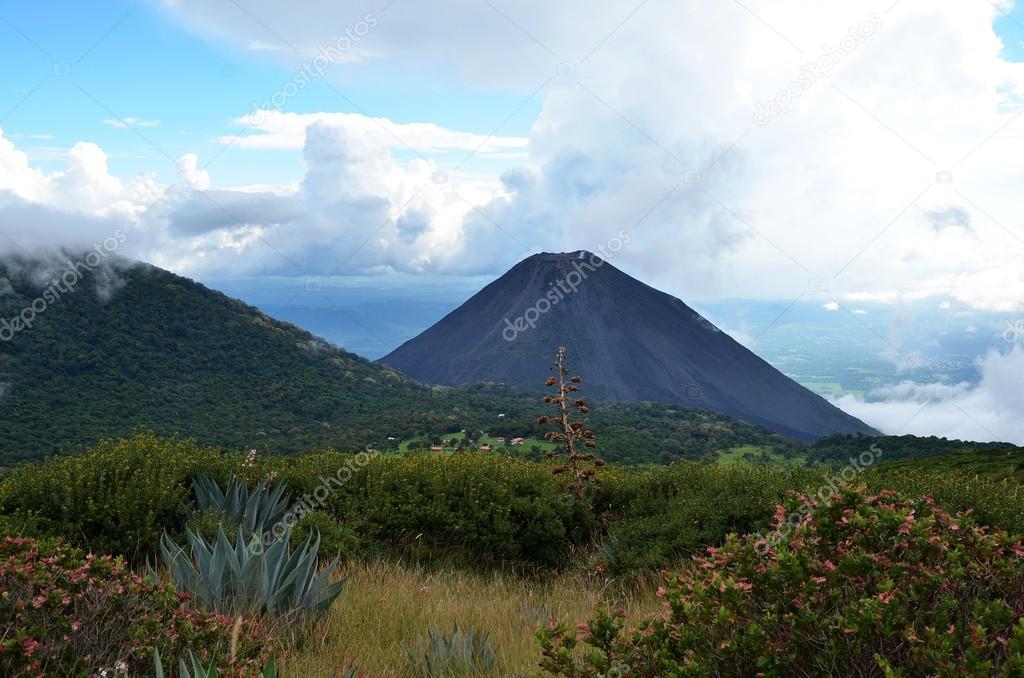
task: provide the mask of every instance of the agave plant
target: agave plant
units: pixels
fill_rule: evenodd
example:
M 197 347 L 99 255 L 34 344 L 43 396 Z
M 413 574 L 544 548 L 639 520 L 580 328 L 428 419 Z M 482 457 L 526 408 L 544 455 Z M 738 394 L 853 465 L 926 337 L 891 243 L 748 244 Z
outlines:
M 221 525 L 215 538 L 210 542 L 188 527 L 185 531 L 190 549 L 178 546 L 165 532 L 161 540 L 161 550 L 164 562 L 178 590 L 189 592 L 204 608 L 227 614 L 269 613 L 278 616 L 295 614 L 299 616 L 326 611 L 339 593 L 345 581 L 329 582 L 338 564 L 337 558 L 318 574 L 319 534 L 313 542 L 312 534 L 293 552 L 289 546 L 290 527 L 266 549 L 252 548 L 260 536 L 254 536 L 247 540 L 239 531 L 232 546 Z
M 421 635 L 415 648 L 407 650 L 411 673 L 416 676 L 424 678 L 479 676 L 488 674 L 494 671 L 496 663 L 496 657 L 490 635 L 470 629 L 464 631 L 457 623 L 449 635 L 436 628 L 430 629 L 425 637 Z
M 198 514 L 206 512 L 219 513 L 226 524 L 237 525 L 248 535 L 262 532 L 265 526 L 271 526 L 281 521 L 290 504 L 290 494 L 285 494 L 285 484 L 279 484 L 270 489 L 267 479 L 261 480 L 251 492 L 245 482 L 232 475 L 229 479 L 226 490 L 222 491 L 217 482 L 205 475 L 197 475 L 194 480 L 194 489 Z
M 208 666 L 204 666 L 200 660 L 190 651 L 188 664 L 184 659 L 179 659 L 179 678 L 218 678 L 219 674 L 215 661 Z M 257 678 L 277 678 L 276 664 L 272 655 Z M 163 663 L 158 650 L 156 650 L 154 656 L 154 678 L 165 678 Z

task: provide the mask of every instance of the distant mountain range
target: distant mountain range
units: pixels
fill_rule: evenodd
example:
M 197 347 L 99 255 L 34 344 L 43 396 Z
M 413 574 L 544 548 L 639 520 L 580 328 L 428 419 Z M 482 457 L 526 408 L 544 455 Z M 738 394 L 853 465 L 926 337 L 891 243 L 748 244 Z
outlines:
M 426 331 L 399 347 L 380 361 L 424 382 L 451 385 L 494 382 L 535 389 L 548 374 L 547 366 L 558 345 L 566 345 L 571 362 L 587 374 L 587 394 L 601 400 L 627 402 L 652 401 L 714 411 L 806 441 L 836 433 L 878 433 L 792 380 L 728 336 L 680 300 L 641 283 L 588 251 L 541 253 L 525 259 Z

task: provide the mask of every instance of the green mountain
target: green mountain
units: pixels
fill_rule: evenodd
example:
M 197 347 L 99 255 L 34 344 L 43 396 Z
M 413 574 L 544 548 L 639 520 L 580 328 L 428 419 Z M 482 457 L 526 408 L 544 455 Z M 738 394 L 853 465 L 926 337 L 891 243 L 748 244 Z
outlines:
M 202 285 L 149 265 L 114 258 L 70 276 L 75 284 L 64 285 L 70 264 L 83 258 L 60 253 L 45 260 L 8 257 L 0 262 L 0 467 L 83 448 L 104 437 L 119 437 L 144 429 L 163 435 L 182 434 L 205 444 L 290 454 L 331 446 L 341 449 L 394 449 L 403 438 L 448 433 L 466 428 L 504 435 L 540 436 L 535 417 L 545 410 L 538 393 L 491 385 L 455 389 L 419 384 L 390 367 L 368 361 Z M 671 405 L 631 404 L 593 406 L 590 422 L 602 437 L 602 450 L 607 460 L 638 463 L 702 457 L 707 451 L 751 444 L 788 449 L 789 441 L 765 430 L 711 413 Z M 585 395 L 587 365 L 575 365 L 584 377 Z

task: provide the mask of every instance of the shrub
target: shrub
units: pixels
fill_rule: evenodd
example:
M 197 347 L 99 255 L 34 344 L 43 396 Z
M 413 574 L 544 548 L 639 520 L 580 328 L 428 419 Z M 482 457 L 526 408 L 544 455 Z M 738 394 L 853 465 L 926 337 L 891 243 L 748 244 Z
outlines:
M 805 496 L 777 510 L 779 524 L 792 511 L 803 518 L 774 549 L 750 537 L 730 537 L 722 549 L 711 548 L 668 584 L 664 613 L 627 634 L 604 612 L 577 633 L 557 624 L 540 632 L 545 670 L 555 675 L 595 676 L 610 666 L 628 667 L 631 675 L 778 675 L 807 676 L 830 675 L 1020 675 L 1024 667 L 1024 541 L 977 525 L 968 514 L 950 515 L 931 500 L 904 500 L 887 490 L 869 496 L 864 489 L 843 488 L 822 505 Z M 580 637 L 595 649 L 587 656 L 571 652 Z
M 197 612 L 186 603 L 187 597 L 177 595 L 169 588 L 156 586 L 131 573 L 119 558 L 86 556 L 60 543 L 6 536 L 0 544 L 0 675 L 93 675 L 103 670 L 141 673 L 152 668 L 152 655 L 157 648 L 164 656 L 175 659 L 184 657 L 191 648 L 200 658 L 227 657 L 233 626 L 227 617 Z M 244 671 L 261 665 L 269 646 L 267 637 L 250 624 L 241 626 L 231 670 Z
M 567 495 L 563 484 L 544 465 L 475 453 L 445 455 L 371 456 L 358 463 L 359 456 L 325 452 L 289 460 L 289 467 L 281 469 L 279 478 L 299 495 L 307 494 L 316 501 L 304 501 L 331 515 L 337 523 L 350 526 L 364 544 L 387 546 L 413 558 L 422 560 L 462 558 L 478 566 L 505 563 L 550 566 L 566 563 L 571 545 L 585 542 L 594 518 L 586 504 Z
M 496 657 L 490 635 L 471 629 L 463 630 L 457 623 L 449 634 L 432 627 L 426 635 L 419 638 L 415 647 L 407 651 L 407 655 L 411 674 L 420 678 L 457 678 L 484 675 L 494 672 Z
M 304 540 L 315 535 L 320 535 L 320 553 L 335 556 L 342 560 L 347 560 L 359 550 L 359 539 L 352 529 L 339 523 L 329 514 L 323 511 L 311 511 L 303 516 L 296 524 L 291 535 L 291 548 L 298 548 Z
M 785 499 L 787 493 L 821 481 L 824 475 L 810 470 L 788 471 L 761 466 L 739 466 L 730 468 L 683 461 L 671 466 L 644 473 L 626 471 L 604 472 L 603 499 L 596 508 L 610 515 L 608 535 L 601 550 L 603 563 L 613 574 L 633 573 L 674 563 L 703 551 L 706 546 L 722 544 L 729 533 L 748 533 L 767 526 L 770 522 L 776 505 Z
M 0 484 L 0 511 L 36 521 L 39 532 L 63 537 L 73 544 L 96 552 L 122 554 L 137 562 L 156 552 L 161 534 L 168 528 L 178 531 L 188 511 L 193 478 L 199 471 L 225 478 L 235 461 L 211 449 L 198 447 L 194 442 L 174 438 L 164 439 L 144 434 L 127 439 L 101 442 L 94 450 L 78 455 L 54 458 L 39 465 L 28 465 L 14 469 Z

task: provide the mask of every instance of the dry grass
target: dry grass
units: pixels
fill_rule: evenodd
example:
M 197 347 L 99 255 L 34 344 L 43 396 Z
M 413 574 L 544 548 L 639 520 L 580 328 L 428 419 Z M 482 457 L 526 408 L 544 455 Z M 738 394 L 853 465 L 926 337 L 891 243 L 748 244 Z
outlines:
M 361 676 L 382 677 L 409 677 L 406 652 L 432 625 L 449 631 L 455 623 L 491 634 L 497 655 L 496 676 L 536 673 L 539 653 L 533 634 L 552 615 L 575 624 L 586 619 L 599 603 L 627 610 L 630 623 L 659 607 L 657 598 L 647 586 L 628 590 L 582 575 L 560 574 L 546 581 L 525 580 L 508 574 L 480 575 L 452 569 L 437 571 L 390 562 L 352 563 L 343 574 L 348 577 L 345 589 L 328 614 L 317 622 L 308 639 L 280 659 L 284 676 L 338 676 L 349 663 L 357 665 Z

